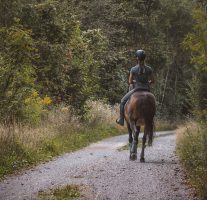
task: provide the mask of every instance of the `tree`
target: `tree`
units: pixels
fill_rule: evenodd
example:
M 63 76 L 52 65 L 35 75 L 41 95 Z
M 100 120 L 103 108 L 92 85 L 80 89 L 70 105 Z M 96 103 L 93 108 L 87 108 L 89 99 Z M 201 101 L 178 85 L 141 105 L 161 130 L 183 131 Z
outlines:
M 1 2 L 5 8 L 11 6 L 10 14 L 7 20 L 0 13 L 1 19 L 1 39 L 0 43 L 1 69 L 1 77 L 0 84 L 1 94 L 3 99 L 2 104 L 2 114 L 6 111 L 11 112 L 17 118 L 21 118 L 20 112 L 24 106 L 24 101 L 31 93 L 35 89 L 41 97 L 48 96 L 52 97 L 54 103 L 64 102 L 73 106 L 77 109 L 77 113 L 83 114 L 85 101 L 95 95 L 99 90 L 99 69 L 101 65 L 100 53 L 104 47 L 105 39 L 98 30 L 82 31 L 79 23 L 75 18 L 69 1 L 62 1 L 60 2 L 52 0 L 46 1 L 39 1 L 33 0 L 25 2 L 20 1 Z M 99 51 L 95 48 L 98 43 Z M 10 95 L 8 98 L 8 92 Z
M 171 117 L 175 117 L 179 115 L 183 112 L 188 112 L 188 106 L 186 106 L 187 99 L 182 97 L 186 90 L 187 81 L 191 75 L 188 70 L 189 60 L 189 54 L 184 51 L 181 44 L 185 36 L 191 29 L 193 21 L 191 15 L 191 4 L 188 0 L 182 1 L 158 0 L 122 1 L 124 0 L 90 1 L 74 1 L 73 2 L 77 9 L 77 14 L 81 22 L 82 29 L 99 28 L 108 39 L 108 54 L 105 54 L 104 61 L 105 65 L 101 68 L 103 72 L 100 80 L 101 86 L 101 94 L 108 98 L 110 103 L 119 102 L 121 98 L 127 90 L 127 81 L 129 69 L 136 64 L 134 57 L 134 52 L 138 49 L 144 48 L 147 53 L 147 63 L 153 67 L 156 78 L 156 84 L 153 90 L 156 96 L 158 104 L 158 111 L 161 115 L 165 114 Z M 175 106 L 177 108 L 175 113 Z
M 34 46 L 34 42 L 31 36 L 31 31 L 23 28 L 22 26 L 17 24 L 16 26 L 12 26 L 9 28 L 1 28 L 0 31 L 0 78 L 0 97 L 1 99 L 0 104 L 1 110 L 0 108 L 1 119 L 8 120 L 13 120 L 13 118 L 18 116 L 20 118 L 24 117 L 22 113 L 25 99 L 30 95 L 34 88 L 35 78 L 36 78 L 34 65 L 32 64 L 35 59 L 37 54 Z
M 193 16 L 195 21 L 195 25 L 193 27 L 193 31 L 187 35 L 185 39 L 184 44 L 187 49 L 191 51 L 191 59 L 192 63 L 194 66 L 194 71 L 193 78 L 190 85 L 190 89 L 191 89 L 189 93 L 191 98 L 192 107 L 195 115 L 196 114 L 200 119 L 206 120 L 207 112 L 207 81 L 206 83 L 207 77 L 207 23 L 207 14 L 205 9 L 206 8 L 201 5 L 205 5 L 200 1 L 198 5 L 193 11 Z

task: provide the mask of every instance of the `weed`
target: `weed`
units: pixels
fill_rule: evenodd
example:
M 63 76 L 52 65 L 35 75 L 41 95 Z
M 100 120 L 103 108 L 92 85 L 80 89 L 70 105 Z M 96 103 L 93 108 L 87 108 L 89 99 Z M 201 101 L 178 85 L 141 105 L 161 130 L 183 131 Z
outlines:
M 74 199 L 78 197 L 80 197 L 80 190 L 78 186 L 74 185 L 67 185 L 67 186 L 60 188 L 56 188 L 58 189 L 51 190 L 48 192 L 40 192 L 39 195 L 38 194 L 40 200 L 47 200 L 51 199 L 60 200 L 70 200 Z
M 187 128 L 181 129 L 183 131 L 178 131 L 178 137 L 177 144 L 178 142 L 177 149 L 178 155 L 179 155 L 187 170 L 190 179 L 192 184 L 197 190 L 201 198 L 206 199 L 207 199 L 207 184 L 206 186 L 207 178 L 207 127 L 202 125 L 196 124 L 195 123 L 187 126 L 185 127 Z
M 176 122 L 168 121 L 170 120 L 157 119 L 156 117 L 155 122 L 155 131 L 165 131 L 174 130 L 177 128 L 177 124 Z

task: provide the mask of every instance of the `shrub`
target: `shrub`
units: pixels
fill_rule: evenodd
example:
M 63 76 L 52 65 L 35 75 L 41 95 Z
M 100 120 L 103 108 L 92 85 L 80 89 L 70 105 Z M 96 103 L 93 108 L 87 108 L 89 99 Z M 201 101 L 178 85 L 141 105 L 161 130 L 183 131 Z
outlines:
M 0 119 L 10 121 L 16 119 L 21 118 L 24 101 L 34 88 L 35 76 L 35 72 L 33 64 L 37 55 L 36 50 L 34 47 L 34 42 L 31 36 L 31 31 L 24 28 L 20 25 L 12 27 L 0 29 L 0 43 L 4 48 L 5 51 L 1 51 L 0 54 L 0 99 L 1 97 L 0 106 Z
M 86 104 L 87 111 L 85 117 L 85 118 L 87 121 L 87 123 L 93 126 L 99 124 L 106 125 L 108 126 L 115 125 L 115 121 L 118 115 L 118 105 L 112 106 L 107 104 L 100 100 L 99 101 L 95 101 L 89 100 Z
M 36 125 L 37 124 L 40 122 L 42 114 L 45 112 L 43 111 L 47 112 L 47 109 L 46 109 L 52 102 L 51 98 L 46 96 L 47 97 L 41 98 L 36 90 L 34 90 L 31 95 L 27 98 L 25 99 L 24 104 L 22 111 L 22 115 L 23 121 L 27 123 Z
M 178 147 L 177 146 L 178 153 L 187 170 L 189 176 L 192 184 L 197 190 L 199 194 L 203 199 L 207 199 L 207 184 L 206 186 L 207 178 L 207 127 L 203 125 L 193 124 L 191 124 L 186 127 L 179 132 Z

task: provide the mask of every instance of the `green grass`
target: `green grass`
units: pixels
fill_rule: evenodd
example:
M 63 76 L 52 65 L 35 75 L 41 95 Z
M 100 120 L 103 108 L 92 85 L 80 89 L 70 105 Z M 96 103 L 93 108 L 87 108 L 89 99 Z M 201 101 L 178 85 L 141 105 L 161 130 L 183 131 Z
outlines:
M 8 138 L 4 141 L 0 140 L 0 179 L 4 176 L 15 172 L 21 169 L 37 164 L 42 161 L 48 161 L 53 157 L 67 152 L 71 152 L 84 147 L 92 143 L 108 137 L 119 135 L 125 133 L 124 129 L 119 129 L 115 127 L 98 126 L 96 127 L 84 127 L 77 130 L 72 130 L 74 131 L 64 129 L 64 131 L 58 133 L 55 137 L 46 139 L 42 141 L 36 146 L 30 148 L 18 142 L 18 140 L 14 138 Z
M 185 131 L 185 135 L 178 141 L 177 150 L 178 154 L 180 157 L 187 171 L 187 173 L 193 186 L 195 187 L 199 195 L 202 199 L 207 199 L 207 127 L 200 126 L 200 127 L 188 129 Z
M 58 189 L 51 190 L 47 192 L 39 192 L 38 196 L 39 198 L 37 199 L 42 200 L 48 200 L 52 199 L 57 200 L 72 200 L 77 198 L 81 196 L 79 187 L 75 185 L 68 185 L 62 188 L 56 188 Z

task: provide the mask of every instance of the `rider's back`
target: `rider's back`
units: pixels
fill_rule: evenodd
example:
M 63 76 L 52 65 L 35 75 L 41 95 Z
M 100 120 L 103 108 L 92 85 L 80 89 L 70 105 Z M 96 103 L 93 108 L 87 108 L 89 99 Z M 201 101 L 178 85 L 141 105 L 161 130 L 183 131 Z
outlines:
M 131 72 L 133 74 L 133 78 L 135 82 L 134 84 L 134 88 L 136 88 L 150 90 L 149 81 L 149 77 L 151 76 L 152 72 L 152 68 L 146 65 L 142 68 L 141 66 L 137 65 L 134 67 L 132 67 Z

